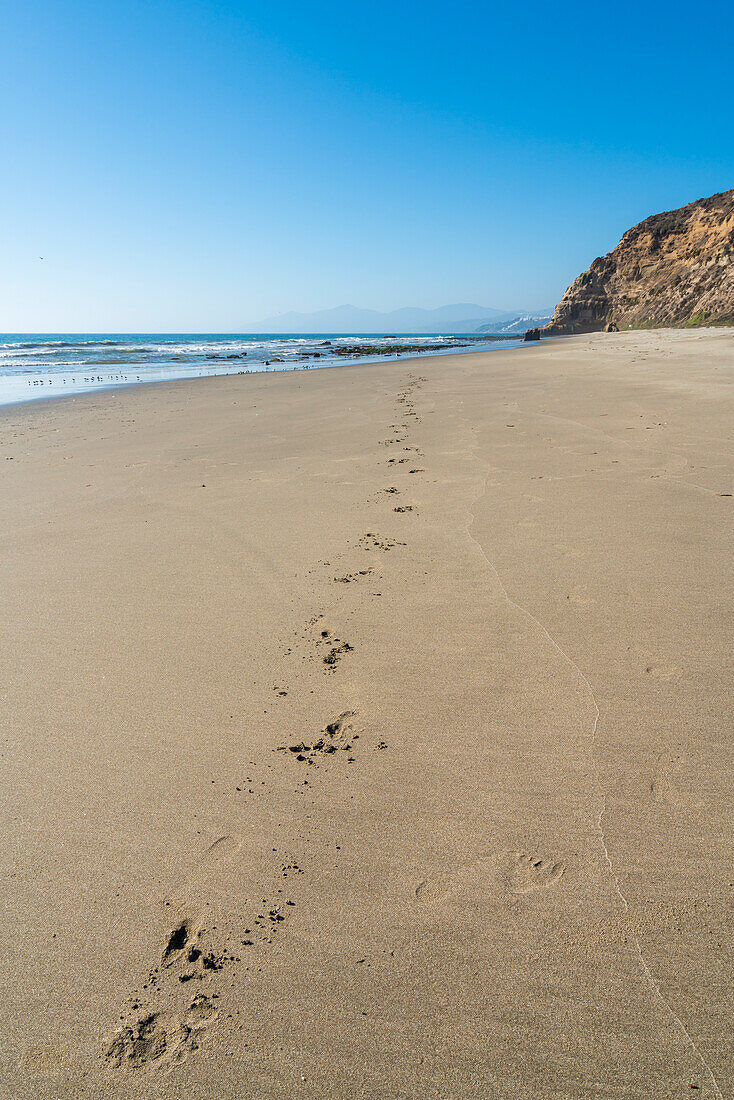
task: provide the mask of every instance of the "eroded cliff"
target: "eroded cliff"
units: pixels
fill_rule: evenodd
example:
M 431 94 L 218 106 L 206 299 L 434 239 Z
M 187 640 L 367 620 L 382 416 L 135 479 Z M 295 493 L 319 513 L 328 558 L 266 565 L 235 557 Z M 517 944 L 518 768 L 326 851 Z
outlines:
M 553 319 L 542 331 L 544 335 L 559 335 L 613 328 L 671 326 L 734 322 L 734 193 L 733 189 L 689 204 L 676 210 L 651 216 L 627 231 L 613 252 L 596 259 L 569 287 L 556 308 Z

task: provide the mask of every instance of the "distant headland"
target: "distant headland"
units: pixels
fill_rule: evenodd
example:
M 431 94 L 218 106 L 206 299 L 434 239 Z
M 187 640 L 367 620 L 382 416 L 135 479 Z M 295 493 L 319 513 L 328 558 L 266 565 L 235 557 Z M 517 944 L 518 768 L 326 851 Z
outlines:
M 528 320 L 544 320 L 551 315 L 551 310 L 529 313 L 527 309 L 505 310 L 468 303 L 459 303 L 431 309 L 408 307 L 385 312 L 348 305 L 307 313 L 293 311 L 269 317 L 255 324 L 243 326 L 240 331 L 274 334 L 398 334 L 473 333 L 480 332 L 503 333 L 515 331 L 512 326 L 517 324 L 520 332 L 525 332 Z

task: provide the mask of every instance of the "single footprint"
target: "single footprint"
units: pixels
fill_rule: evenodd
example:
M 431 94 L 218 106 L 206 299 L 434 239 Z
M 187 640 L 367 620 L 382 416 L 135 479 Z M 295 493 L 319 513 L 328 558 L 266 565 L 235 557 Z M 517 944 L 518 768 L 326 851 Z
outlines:
M 565 874 L 566 866 L 563 861 L 555 861 L 524 852 L 517 851 L 512 853 L 511 863 L 507 873 L 507 880 L 511 890 L 518 894 L 526 894 L 538 889 L 546 888 L 557 882 Z
M 580 584 L 573 587 L 566 597 L 573 604 L 583 607 L 590 606 L 596 603 L 595 599 L 588 595 L 588 587 Z
M 671 663 L 663 663 L 659 664 L 651 663 L 645 666 L 644 670 L 645 674 L 664 682 L 670 681 L 679 677 L 682 671 L 681 668 Z
M 438 905 L 451 899 L 453 901 L 463 895 L 467 898 L 479 896 L 495 892 L 500 856 L 496 853 L 482 855 L 475 859 L 447 869 L 435 876 L 421 882 L 415 889 L 415 896 L 422 903 L 430 906 Z
M 331 755 L 340 750 L 353 751 L 353 741 L 359 740 L 359 734 L 353 732 L 353 726 L 350 720 L 356 715 L 354 711 L 345 711 L 323 728 L 311 744 L 300 742 L 289 745 L 279 746 L 277 751 L 289 753 L 299 762 L 315 762 L 316 754 Z
M 178 889 L 175 894 L 185 916 L 171 934 L 173 945 L 169 953 L 164 955 L 163 962 L 164 967 L 170 965 L 186 947 L 191 945 L 198 937 L 200 925 L 198 916 L 192 918 L 191 913 L 199 909 L 199 899 L 215 890 L 221 890 L 225 881 L 222 873 L 224 867 L 237 856 L 243 846 L 243 840 L 238 836 L 227 834 L 217 838 L 202 852 L 192 855 Z M 181 943 L 178 949 L 174 946 L 177 942 Z
M 334 670 L 344 654 L 349 652 L 353 652 L 354 647 L 346 642 L 342 642 L 338 645 L 332 646 L 328 653 L 323 657 L 322 662 L 327 668 L 330 671 Z
M 367 576 L 373 572 L 372 568 L 368 568 L 351 573 L 347 573 L 341 576 L 335 576 L 334 581 L 338 583 L 350 583 L 359 580 L 359 578 Z
M 217 1018 L 217 1012 L 210 998 L 203 994 L 198 994 L 192 1001 L 183 1017 L 174 1014 L 158 1013 L 146 1014 L 118 1031 L 109 1042 L 104 1051 L 105 1060 L 112 1068 L 138 1070 L 163 1070 L 183 1062 L 190 1052 L 197 1049 L 202 1032 Z
M 680 785 L 680 779 L 684 777 L 688 778 L 690 786 L 690 776 L 686 758 L 684 754 L 662 753 L 658 757 L 654 776 L 650 783 L 650 790 L 656 802 L 685 810 L 701 810 L 704 806 L 704 802 L 691 789 L 687 790 Z
M 663 660 L 658 660 L 658 655 L 640 647 L 629 646 L 628 651 L 640 666 L 643 674 L 659 681 L 668 682 L 679 678 L 684 671 L 682 667 L 674 663 Z

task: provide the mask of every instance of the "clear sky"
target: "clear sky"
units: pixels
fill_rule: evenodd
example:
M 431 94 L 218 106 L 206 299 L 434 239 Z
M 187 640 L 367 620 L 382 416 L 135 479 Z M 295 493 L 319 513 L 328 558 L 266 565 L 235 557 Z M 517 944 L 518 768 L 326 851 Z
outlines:
M 734 5 L 714 0 L 698 9 L 680 1 L 493 5 L 488 2 L 261 0 L 257 3 L 205 0 L 93 0 L 5 0 L 0 18 L 0 258 L 0 331 L 231 331 L 279 311 L 322 309 L 348 302 L 377 310 L 467 301 L 504 309 L 552 306 L 570 281 L 643 216 L 734 186 Z

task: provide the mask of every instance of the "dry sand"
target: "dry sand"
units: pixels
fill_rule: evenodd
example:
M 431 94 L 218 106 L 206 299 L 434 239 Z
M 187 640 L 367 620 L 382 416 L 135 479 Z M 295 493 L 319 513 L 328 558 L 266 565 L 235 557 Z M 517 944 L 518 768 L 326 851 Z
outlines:
M 2 1026 L 0 1094 L 4 1099 L 426 1098 L 731 1097 L 729 932 L 732 541 L 734 521 L 734 332 L 593 335 L 524 349 L 300 373 L 182 382 L 11 409 L 0 416 L 2 571 Z

